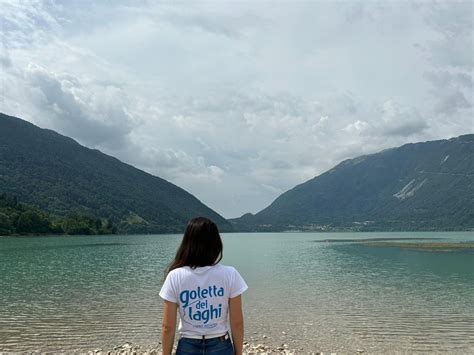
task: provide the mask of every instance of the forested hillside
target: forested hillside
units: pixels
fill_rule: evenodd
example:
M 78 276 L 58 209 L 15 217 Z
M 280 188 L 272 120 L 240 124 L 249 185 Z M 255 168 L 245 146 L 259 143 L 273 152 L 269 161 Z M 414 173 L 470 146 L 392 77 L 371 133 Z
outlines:
M 50 214 L 54 217 L 64 217 L 72 211 L 81 214 L 109 220 L 123 233 L 181 233 L 189 219 L 196 216 L 205 216 L 214 220 L 222 231 L 229 230 L 231 226 L 226 220 L 183 189 L 165 180 L 147 173 L 96 150 L 82 146 L 72 139 L 47 129 L 42 129 L 28 122 L 15 117 L 0 114 L 0 193 L 5 193 Z
M 80 214 L 76 212 L 71 212 L 61 218 L 52 218 L 49 214 L 34 207 L 23 203 L 18 202 L 17 198 L 1 194 L 0 197 L 0 235 L 59 234 L 66 234 L 75 235 L 80 234 L 84 235 L 93 234 L 114 234 L 117 230 L 110 221 Z
M 474 133 L 450 139 L 409 144 L 372 154 L 345 160 L 330 170 L 280 195 L 272 204 L 255 215 L 247 214 L 231 221 L 236 229 L 242 231 L 321 230 L 464 230 L 474 229 Z

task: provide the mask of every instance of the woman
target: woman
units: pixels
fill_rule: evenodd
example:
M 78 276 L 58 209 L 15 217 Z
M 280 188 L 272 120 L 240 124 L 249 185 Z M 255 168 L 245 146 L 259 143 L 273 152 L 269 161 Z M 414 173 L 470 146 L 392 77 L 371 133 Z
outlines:
M 178 329 L 180 336 L 176 353 L 180 354 L 203 353 L 211 352 L 215 354 L 242 354 L 243 342 L 243 318 L 241 302 L 241 294 L 248 288 L 245 282 L 235 268 L 220 264 L 223 253 L 223 245 L 216 224 L 207 218 L 199 217 L 192 219 L 188 224 L 183 239 L 174 259 L 167 269 L 165 282 L 159 294 L 164 300 L 164 306 L 162 336 L 163 355 L 171 354 L 174 341 L 176 322 L 176 313 L 179 308 L 180 321 Z M 232 343 L 229 334 L 229 329 L 232 336 Z

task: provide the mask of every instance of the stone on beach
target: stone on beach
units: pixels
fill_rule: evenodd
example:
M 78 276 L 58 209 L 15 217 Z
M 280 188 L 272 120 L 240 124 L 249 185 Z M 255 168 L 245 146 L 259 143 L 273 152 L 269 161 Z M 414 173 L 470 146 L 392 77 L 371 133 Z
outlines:
M 93 351 L 89 351 L 88 354 L 95 355 L 132 355 L 136 354 L 147 355 L 162 355 L 162 348 L 160 343 L 154 346 L 142 347 L 138 345 L 134 345 L 130 342 L 127 342 L 122 345 L 113 347 L 113 350 L 109 351 L 105 351 L 100 348 L 98 348 Z M 243 354 L 281 354 L 290 355 L 303 353 L 303 348 L 299 348 L 299 350 L 294 349 L 290 349 L 288 344 L 284 343 L 279 346 L 275 347 L 260 343 L 250 343 L 247 341 L 243 341 Z M 321 352 L 316 352 L 306 352 L 309 354 L 324 354 Z M 177 350 L 175 345 L 173 348 L 173 353 Z M 267 337 L 266 335 L 261 337 Z

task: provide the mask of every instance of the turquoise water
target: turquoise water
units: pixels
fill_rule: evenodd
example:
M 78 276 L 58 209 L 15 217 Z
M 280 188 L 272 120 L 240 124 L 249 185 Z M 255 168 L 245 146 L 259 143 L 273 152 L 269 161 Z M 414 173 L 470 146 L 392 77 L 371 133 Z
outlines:
M 474 352 L 474 253 L 470 251 L 439 252 L 393 248 L 370 247 L 351 242 L 340 243 L 323 241 L 329 239 L 399 238 L 433 238 L 437 241 L 474 241 L 474 232 L 440 233 L 290 233 L 224 234 L 224 263 L 236 266 L 248 284 L 250 289 L 243 295 L 247 341 L 279 346 L 284 343 L 300 351 L 329 351 L 342 353 L 362 349 L 369 352 L 406 351 L 413 352 L 432 351 L 462 353 Z M 126 236 L 10 237 L 0 238 L 0 351 L 74 351 L 110 348 L 128 341 L 145 346 L 159 343 L 162 305 L 158 295 L 165 265 L 170 261 L 181 239 L 180 235 L 154 235 Z

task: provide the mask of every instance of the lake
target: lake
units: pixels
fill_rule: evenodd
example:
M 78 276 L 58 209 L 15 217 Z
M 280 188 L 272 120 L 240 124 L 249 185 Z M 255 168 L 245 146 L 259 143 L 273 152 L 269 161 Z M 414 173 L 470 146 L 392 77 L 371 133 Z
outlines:
M 324 351 L 344 353 L 361 349 L 370 352 L 406 351 L 413 352 L 432 351 L 461 353 L 474 352 L 474 254 L 472 250 L 437 251 L 363 245 L 356 241 L 367 238 L 386 239 L 425 238 L 420 241 L 444 241 L 451 242 L 474 241 L 474 232 L 439 232 L 435 233 L 293 233 L 223 234 L 224 256 L 222 263 L 235 266 L 250 286 L 243 298 L 247 341 L 276 345 L 286 344 L 297 351 Z M 0 238 L 0 351 L 75 351 L 114 347 L 127 341 L 145 346 L 159 343 L 163 302 L 158 296 L 165 266 L 172 259 L 182 235 L 115 235 L 110 236 L 74 236 L 8 237 Z M 352 239 L 348 242 L 336 242 L 342 239 Z

